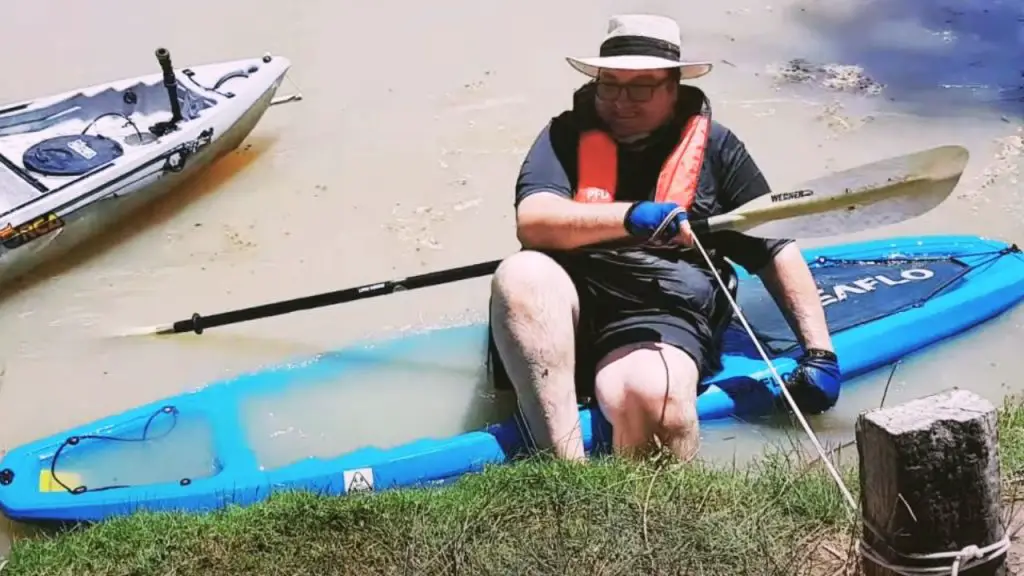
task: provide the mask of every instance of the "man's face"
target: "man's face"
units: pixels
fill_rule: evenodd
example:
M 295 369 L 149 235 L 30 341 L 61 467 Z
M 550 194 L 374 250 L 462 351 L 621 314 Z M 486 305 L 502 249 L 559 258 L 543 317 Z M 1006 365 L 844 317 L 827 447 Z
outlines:
M 596 108 L 599 115 L 608 125 L 614 135 L 618 137 L 626 137 L 642 135 L 655 130 L 670 118 L 674 109 L 677 90 L 670 78 L 667 70 L 626 70 L 602 69 L 597 80 Z

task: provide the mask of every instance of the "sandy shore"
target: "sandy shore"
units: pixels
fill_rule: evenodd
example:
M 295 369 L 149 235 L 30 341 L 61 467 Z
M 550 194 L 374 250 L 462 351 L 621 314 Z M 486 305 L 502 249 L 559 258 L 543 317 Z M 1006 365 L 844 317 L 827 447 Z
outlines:
M 611 12 L 657 11 L 680 18 L 688 55 L 715 61 L 715 72 L 697 82 L 712 98 L 715 116 L 739 134 L 774 185 L 780 188 L 838 169 L 944 143 L 965 144 L 973 157 L 955 198 L 921 219 L 861 236 L 907 233 L 981 233 L 1020 241 L 1024 231 L 1024 198 L 1021 191 L 1023 68 L 1020 9 L 999 3 L 943 2 L 904 1 L 832 3 L 827 11 L 815 2 L 730 0 L 719 3 L 624 2 L 414 3 L 254 3 L 237 1 L 145 4 L 106 0 L 84 5 L 43 1 L 19 5 L 0 21 L 0 52 L 5 53 L 0 101 L 18 100 L 157 69 L 153 49 L 168 47 L 177 66 L 270 53 L 288 56 L 294 65 L 290 78 L 305 97 L 300 103 L 272 109 L 240 150 L 148 212 L 23 289 L 5 294 L 0 305 L 3 374 L 0 386 L 0 449 L 243 370 L 339 346 L 355 337 L 482 312 L 486 302 L 487 279 L 230 327 L 199 339 L 117 340 L 104 336 L 127 326 L 173 321 L 197 311 L 209 313 L 500 257 L 516 249 L 511 192 L 521 158 L 543 123 L 570 103 L 570 92 L 584 80 L 563 58 L 595 51 Z M 966 369 L 939 358 L 926 370 L 966 381 L 994 399 L 1023 367 L 1018 352 L 998 343 L 1024 338 L 1024 315 L 1017 313 L 961 361 L 983 355 L 985 367 Z M 844 414 L 835 425 L 845 432 L 851 421 Z

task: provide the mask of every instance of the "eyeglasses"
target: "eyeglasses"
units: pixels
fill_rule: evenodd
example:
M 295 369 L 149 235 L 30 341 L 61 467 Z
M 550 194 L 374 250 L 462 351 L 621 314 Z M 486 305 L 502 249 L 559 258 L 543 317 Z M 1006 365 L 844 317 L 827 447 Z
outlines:
M 596 82 L 596 92 L 599 99 L 611 101 L 617 100 L 624 89 L 629 101 L 636 102 L 645 102 L 650 101 L 653 97 L 656 89 L 660 86 L 667 83 L 668 78 L 653 84 L 621 84 L 604 81 L 600 81 Z

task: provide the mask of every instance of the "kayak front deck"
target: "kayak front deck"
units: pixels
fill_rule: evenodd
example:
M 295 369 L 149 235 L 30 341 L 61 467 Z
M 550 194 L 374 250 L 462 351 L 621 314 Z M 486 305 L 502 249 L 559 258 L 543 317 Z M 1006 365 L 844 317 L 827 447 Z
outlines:
M 20 521 L 93 521 L 143 510 L 213 511 L 231 504 L 249 505 L 282 490 L 305 490 L 332 495 L 443 483 L 491 464 L 506 462 L 529 450 L 521 425 L 511 414 L 498 423 L 443 438 L 424 438 L 391 447 L 362 446 L 333 457 L 312 457 L 271 464 L 256 446 L 255 430 L 247 423 L 243 407 L 259 402 L 269 405 L 288 394 L 300 394 L 381 362 L 443 357 L 446 349 L 478 355 L 482 372 L 486 347 L 486 326 L 478 324 L 440 329 L 367 344 L 264 371 L 244 375 L 118 414 L 14 449 L 0 463 L 0 511 Z M 1024 299 L 1024 256 L 1017 247 L 971 235 L 897 238 L 804 250 L 816 279 L 845 378 L 853 379 L 994 317 Z M 735 325 L 727 332 L 722 371 L 708 379 L 710 387 L 698 400 L 698 412 L 704 421 L 732 416 L 766 414 L 780 405 L 779 391 L 743 329 Z M 800 351 L 784 320 L 759 281 L 740 270 L 739 303 L 783 376 L 792 371 Z M 580 407 L 586 449 L 591 453 L 606 452 L 611 435 L 608 423 L 594 406 Z

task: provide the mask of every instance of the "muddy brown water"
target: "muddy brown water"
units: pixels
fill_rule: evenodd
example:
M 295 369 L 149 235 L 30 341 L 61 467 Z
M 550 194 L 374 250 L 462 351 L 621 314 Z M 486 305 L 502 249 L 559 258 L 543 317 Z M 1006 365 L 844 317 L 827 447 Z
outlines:
M 485 309 L 488 283 L 484 279 L 219 328 L 199 337 L 111 338 L 119 330 L 351 286 L 500 257 L 515 250 L 511 193 L 519 161 L 546 119 L 570 103 L 570 91 L 583 80 L 562 58 L 595 51 L 610 13 L 634 10 L 667 13 L 681 20 L 689 54 L 716 62 L 715 72 L 696 82 L 712 96 L 716 116 L 744 139 L 770 180 L 780 188 L 835 170 L 944 143 L 965 144 L 973 156 L 955 197 L 921 219 L 828 242 L 907 233 L 978 233 L 1019 241 L 1024 234 L 1024 202 L 1020 184 L 1021 122 L 1009 99 L 1014 71 L 986 70 L 985 43 L 958 27 L 958 18 L 983 18 L 966 3 L 949 19 L 911 17 L 930 8 L 900 2 L 903 12 L 864 15 L 869 5 L 848 0 L 823 9 L 789 0 L 774 4 L 737 0 L 699 6 L 665 2 L 563 2 L 391 4 L 196 2 L 145 4 L 107 0 L 86 4 L 18 3 L 0 22 L 0 49 L 3 59 L 0 101 L 13 101 L 155 70 L 154 48 L 169 47 L 177 67 L 273 52 L 293 60 L 292 79 L 305 100 L 271 109 L 239 150 L 108 235 L 1 295 L 0 450 L 217 379 L 342 346 L 357 339 L 477 316 Z M 386 372 L 346 387 L 341 396 L 315 398 L 317 438 L 268 447 L 278 458 L 366 442 L 385 444 L 428 434 L 450 434 L 502 411 L 499 400 L 487 401 L 473 371 L 419 373 L 430 385 L 404 389 Z M 833 411 L 812 421 L 825 444 L 850 440 L 855 414 L 882 401 L 893 402 L 956 385 L 977 391 L 993 401 L 1021 387 L 1024 307 L 962 338 L 901 364 L 887 387 L 888 371 L 862 379 Z M 857 70 L 830 68 L 781 83 L 778 65 L 798 56 L 851 65 L 861 64 L 840 35 L 823 32 L 868 18 L 903 29 L 915 46 L 876 45 L 870 60 L 914 64 L 914 86 L 900 86 L 893 75 L 876 95 L 833 89 L 856 82 Z M 710 458 L 741 458 L 802 431 L 775 423 L 706 426 L 703 452 Z M 928 75 L 929 55 L 965 45 L 979 62 L 954 61 L 963 82 Z M 254 419 L 281 420 L 290 408 L 282 404 L 254 408 Z M 988 91 L 970 91 L 972 69 L 981 69 Z M 427 398 L 432 401 L 432 418 L 412 417 Z M 1003 58 L 992 66 L 1011 66 L 1022 61 Z M 291 408 L 308 411 L 309 398 Z M 0 528 L 0 551 L 9 536 Z

